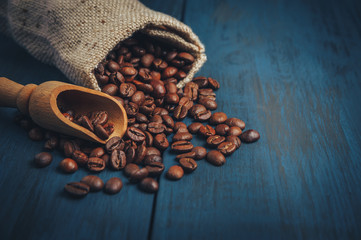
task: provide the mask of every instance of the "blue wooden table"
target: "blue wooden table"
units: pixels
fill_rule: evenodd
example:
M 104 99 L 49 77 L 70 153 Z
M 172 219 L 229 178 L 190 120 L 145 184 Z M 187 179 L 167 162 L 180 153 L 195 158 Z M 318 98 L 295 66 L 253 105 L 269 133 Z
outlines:
M 90 195 L 80 201 L 69 198 L 61 191 L 66 182 L 79 180 L 88 173 L 83 169 L 70 176 L 57 171 L 57 164 L 63 157 L 56 154 L 53 164 L 44 169 L 34 168 L 32 158 L 42 148 L 42 144 L 28 140 L 26 132 L 13 123 L 14 109 L 0 109 L 0 239 L 261 239 L 361 239 L 361 2 L 329 0 L 231 1 L 200 0 L 166 1 L 145 0 L 145 5 L 171 15 L 189 25 L 205 44 L 208 60 L 199 74 L 213 77 L 221 82 L 221 89 L 217 93 L 218 108 L 230 116 L 242 118 L 246 123 L 247 128 L 256 128 L 261 134 L 261 140 L 254 144 L 244 145 L 229 158 L 223 167 L 215 167 L 201 160 L 197 171 L 174 183 L 162 177 L 159 192 L 154 195 L 144 193 L 129 184 L 120 172 L 103 171 L 100 176 L 103 180 L 118 175 L 124 180 L 125 186 L 119 195 L 111 196 L 100 193 Z M 10 39 L 0 36 L 0 74 L 21 83 L 40 83 L 47 80 L 67 80 L 61 72 L 36 60 Z M 166 167 L 175 164 L 174 154 L 166 153 L 165 158 Z M 204 144 L 197 138 L 194 143 Z

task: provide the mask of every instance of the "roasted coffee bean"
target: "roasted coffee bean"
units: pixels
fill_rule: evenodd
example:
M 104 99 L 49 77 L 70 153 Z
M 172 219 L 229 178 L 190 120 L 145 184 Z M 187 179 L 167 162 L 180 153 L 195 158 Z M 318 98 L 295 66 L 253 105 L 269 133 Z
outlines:
M 99 172 L 103 170 L 104 170 L 105 166 L 105 161 L 104 163 L 103 159 L 95 157 L 91 157 L 88 159 L 87 166 L 88 170 L 92 171 L 93 172 Z
M 132 102 L 138 105 L 138 106 L 143 104 L 143 103 L 145 100 L 145 96 L 143 92 L 141 91 L 137 91 L 132 95 L 131 99 L 131 103 Z
M 72 196 L 75 197 L 82 197 L 86 196 L 89 192 L 90 191 L 90 187 L 87 184 L 79 182 L 72 182 L 65 185 L 64 190 Z
M 111 138 L 106 142 L 105 147 L 106 151 L 109 153 L 110 153 L 115 149 L 123 150 L 124 148 L 124 142 L 120 137 L 116 136 Z
M 110 83 L 110 84 L 105 85 L 101 90 L 102 92 L 112 96 L 115 96 L 117 93 L 119 89 L 117 85 L 113 84 Z
M 141 113 L 137 113 L 135 117 L 137 122 L 140 123 L 146 123 L 148 122 L 148 118 L 143 114 Z M 146 131 L 146 128 L 145 129 Z
M 182 97 L 179 102 L 179 105 L 184 107 L 188 110 L 192 108 L 194 103 L 193 102 L 189 97 Z
M 201 77 L 197 77 L 193 79 L 193 82 L 197 84 L 199 88 L 204 88 L 208 86 L 208 79 L 206 77 L 200 76 Z
M 157 59 L 154 59 L 153 63 L 153 67 L 157 70 L 161 71 L 167 68 L 168 66 L 168 64 L 166 62 L 159 58 L 155 58 Z
M 105 153 L 104 148 L 100 147 L 96 147 L 98 148 L 94 148 L 89 155 L 89 157 L 99 157 L 99 158 L 103 156 Z
M 164 70 L 162 74 L 162 79 L 165 79 L 173 77 L 178 71 L 178 69 L 177 68 L 172 66 L 169 66 L 165 69 Z
M 73 153 L 76 149 L 75 150 L 74 142 L 70 141 L 66 141 L 64 142 L 63 151 L 65 156 L 67 157 L 71 157 Z
M 216 95 L 213 91 L 213 90 L 209 88 L 205 88 L 203 89 L 199 89 L 198 92 L 199 95 L 198 96 L 199 99 L 203 98 L 207 98 L 215 101 L 216 99 Z
M 97 73 L 94 73 L 95 76 L 100 86 L 103 86 L 107 84 L 109 80 L 109 77 L 108 76 Z
M 172 140 L 173 142 L 178 141 L 188 141 L 192 140 L 193 137 L 192 134 L 191 134 L 187 132 L 178 132 L 173 136 Z
M 187 129 L 187 125 L 185 123 L 181 122 L 176 122 L 174 125 L 174 129 L 173 127 L 174 131 L 176 131 L 177 132 L 180 128 L 185 129 Z
M 193 148 L 192 151 L 193 152 L 195 153 L 194 159 L 196 160 L 200 160 L 205 158 L 207 154 L 207 150 L 203 147 L 199 146 L 197 146 Z
M 104 187 L 104 191 L 109 194 L 115 194 L 120 192 L 123 186 L 123 184 L 120 178 L 116 177 L 112 177 L 114 178 L 111 178 L 106 182 Z
M 227 156 L 232 154 L 236 149 L 236 145 L 231 142 L 224 142 L 219 145 L 218 144 L 217 150 L 221 152 L 223 155 Z
M 127 162 L 125 153 L 121 150 L 119 150 L 115 149 L 111 154 L 110 158 L 109 165 L 113 170 L 119 170 L 123 169 L 126 165 Z
M 168 63 L 169 62 L 173 60 L 173 59 L 177 57 L 178 52 L 176 51 L 171 51 L 167 53 L 165 59 Z
M 68 173 L 73 173 L 77 171 L 78 170 L 78 166 L 76 162 L 72 159 L 70 158 L 66 158 L 64 159 L 59 163 L 59 167 L 63 172 Z
M 179 80 L 184 79 L 187 75 L 184 71 L 180 70 L 174 75 L 174 79 L 175 78 Z
M 63 116 L 67 119 L 73 122 L 74 120 L 73 116 L 71 116 L 71 115 L 67 113 L 63 113 Z
M 155 161 L 151 162 L 144 167 L 148 170 L 150 178 L 151 177 L 157 177 L 161 175 L 164 170 L 164 164 L 160 162 L 156 162 Z
M 216 110 L 218 105 L 217 105 L 216 101 L 215 101 L 211 99 L 206 98 L 202 97 L 204 98 L 200 98 L 198 101 L 198 103 L 204 106 L 209 110 Z
M 198 133 L 202 136 L 205 137 L 207 137 L 215 135 L 215 130 L 209 125 L 205 125 L 207 126 L 201 126 Z
M 186 63 L 182 60 L 177 59 L 173 59 L 170 63 L 174 66 L 178 68 L 180 68 L 184 66 L 185 64 Z
M 196 154 L 195 151 L 191 150 L 193 151 L 177 155 L 176 158 L 178 160 L 182 158 L 195 158 Z
M 207 155 L 206 160 L 210 163 L 216 166 L 220 166 L 224 164 L 225 164 L 226 160 L 223 154 L 220 152 L 216 150 L 213 150 L 207 153 Z
M 185 172 L 188 173 L 193 172 L 197 167 L 197 163 L 191 158 L 181 158 L 179 161 L 179 163 Z
M 100 177 L 93 175 L 89 175 L 84 177 L 81 180 L 81 182 L 86 184 L 90 187 L 90 191 L 93 192 L 97 192 L 103 189 L 104 185 L 104 183 Z
M 193 118 L 199 121 L 207 121 L 211 116 L 213 114 L 202 105 L 198 104 L 196 104 L 190 109 L 190 113 Z
M 155 122 L 152 122 L 148 124 L 148 131 L 153 134 L 156 134 L 163 133 L 165 129 L 166 128 L 164 124 L 159 123 Z
M 126 163 L 132 163 L 134 161 L 136 152 L 136 148 L 135 146 L 131 146 L 129 147 L 125 150 L 126 156 Z
M 117 100 L 124 108 L 125 105 L 124 100 L 121 98 L 117 96 L 113 96 L 113 98 Z
M 92 123 L 93 127 L 94 126 L 98 125 L 96 124 L 103 125 L 106 123 L 107 123 L 108 119 L 108 115 L 106 111 L 98 111 L 96 112 L 92 112 L 91 115 L 90 119 Z
M 178 54 L 177 57 L 179 59 L 185 61 L 186 64 L 190 64 L 194 62 L 195 58 L 190 54 L 186 52 L 182 52 Z
M 220 85 L 218 81 L 214 79 L 209 77 L 208 80 L 208 86 L 214 90 L 216 90 L 220 88 Z
M 175 132 L 178 133 L 189 133 L 188 129 L 186 127 L 182 127 L 180 128 Z
M 193 144 L 191 142 L 187 141 L 179 141 L 172 143 L 171 148 L 174 152 L 182 153 L 191 151 L 193 148 Z
M 167 93 L 165 96 L 164 100 L 166 104 L 174 104 L 174 105 L 179 103 L 179 99 L 180 101 L 178 94 L 174 93 Z
M 108 133 L 104 127 L 102 125 L 98 124 L 99 125 L 95 125 L 94 130 L 94 132 L 100 139 L 105 140 L 109 138 L 109 134 Z
M 147 147 L 151 147 L 153 144 L 153 138 L 152 134 L 147 131 L 144 131 L 146 137 L 145 140 Z
M 169 82 L 166 84 L 165 83 L 166 92 L 169 93 L 177 93 L 177 87 L 175 83 Z
M 198 122 L 195 122 L 193 123 L 188 126 L 188 129 L 190 133 L 194 134 L 198 133 L 199 130 L 202 125 L 203 127 L 203 124 Z
M 100 158 L 104 160 L 102 161 L 104 161 L 106 166 L 109 166 L 109 163 L 110 155 L 106 153 L 107 154 L 105 154 Z
M 146 146 L 142 144 L 143 145 L 138 146 L 135 152 L 134 162 L 133 160 L 133 162 L 137 164 L 141 164 L 143 162 L 144 158 L 146 155 L 147 150 Z
M 141 142 L 145 140 L 145 136 L 144 132 L 137 128 L 133 127 L 128 127 L 126 131 L 127 136 L 132 140 L 136 142 Z M 149 129 L 149 124 L 148 127 Z
M 248 130 L 242 133 L 240 136 L 241 141 L 247 143 L 252 143 L 258 141 L 260 137 L 260 135 L 258 131 L 251 129 L 249 130 Z
M 153 164 L 151 163 L 158 162 L 163 163 L 163 158 L 159 155 L 153 154 L 151 155 L 146 155 L 144 159 L 143 158 L 143 163 L 145 166 L 148 165 Z
M 165 95 L 166 94 L 166 90 L 162 82 L 158 80 L 151 80 L 150 83 L 153 88 L 152 96 L 155 98 L 163 98 Z
M 171 128 L 173 129 L 174 127 L 174 122 L 172 118 L 173 117 L 171 117 L 168 115 L 162 115 L 162 118 L 164 123 L 166 127 Z
M 245 127 L 245 125 L 244 121 L 241 120 L 237 118 L 229 118 L 225 121 L 225 125 L 226 124 L 231 127 L 235 127 L 233 126 L 241 128 L 242 131 Z
M 59 142 L 58 138 L 57 136 L 53 136 L 51 137 L 45 142 L 44 147 L 45 149 L 50 150 L 50 151 L 54 149 L 58 146 Z
M 225 137 L 217 135 L 214 135 L 207 138 L 207 144 L 211 147 L 216 147 L 220 144 L 225 141 Z
M 28 133 L 29 138 L 34 141 L 39 141 L 43 140 L 44 136 L 44 134 L 42 130 L 40 128 L 36 127 L 34 128 L 32 128 Z
M 138 105 L 132 102 L 129 102 L 129 103 L 125 105 L 125 109 L 128 116 L 131 117 L 135 117 L 139 110 L 139 109 Z
M 110 72 L 115 72 L 119 71 L 120 67 L 119 64 L 111 60 L 109 62 L 108 60 L 107 67 Z
M 123 171 L 125 175 L 126 176 L 128 177 L 136 171 L 140 169 L 139 168 L 138 165 L 137 165 L 133 163 L 130 163 L 126 165 Z
M 188 108 L 184 107 L 186 106 L 178 105 L 175 109 L 173 113 L 173 117 L 177 120 L 181 120 L 185 118 L 188 114 Z
M 109 137 L 114 131 L 114 124 L 110 122 L 108 122 L 108 123 L 103 126 L 103 127 Z M 103 132 L 101 133 L 104 135 L 105 135 Z
M 142 123 L 138 125 L 140 126 L 138 128 L 144 132 L 144 134 L 147 129 L 148 128 L 146 123 Z
M 231 136 L 231 135 L 236 136 L 240 136 L 242 132 L 241 128 L 237 127 L 230 127 L 229 131 L 226 133 Z
M 209 120 L 209 123 L 213 125 L 221 124 L 225 122 L 227 119 L 227 115 L 225 113 L 221 112 L 215 112 L 215 114 L 214 112 Z
M 169 147 L 169 143 L 165 134 L 161 133 L 162 134 L 157 134 L 154 138 L 154 146 L 160 150 L 164 151 L 166 149 Z
M 198 86 L 197 84 L 193 82 L 190 82 L 186 84 L 183 91 L 184 91 L 184 97 L 188 97 L 190 100 L 195 101 L 197 99 L 198 95 Z
M 142 65 L 147 68 L 149 68 L 153 62 L 154 60 L 154 56 L 151 54 L 146 54 L 142 56 L 141 61 Z
M 136 86 L 134 84 L 130 83 L 122 83 L 119 88 L 119 93 L 121 97 L 128 98 L 132 97 L 136 91 Z
M 126 66 L 123 65 L 120 70 L 121 73 L 125 76 L 132 76 L 137 74 L 137 70 L 134 67 Z
M 147 168 L 142 168 L 138 170 L 131 173 L 129 177 L 129 181 L 132 183 L 136 183 L 147 177 L 149 173 Z
M 151 71 L 151 75 L 153 80 L 161 80 L 161 74 L 159 72 L 155 71 Z
M 48 166 L 52 162 L 52 158 L 53 159 L 51 154 L 47 152 L 42 152 L 37 154 L 36 154 L 34 158 L 34 163 L 35 161 L 36 166 L 40 168 Z
M 156 155 L 161 156 L 161 153 L 157 148 L 153 147 L 148 147 L 146 150 L 146 156 L 149 155 Z
M 157 181 L 152 178 L 144 178 L 139 184 L 139 188 L 144 191 L 149 193 L 153 193 L 158 191 L 159 186 Z
M 88 158 L 86 154 L 79 150 L 75 150 L 72 154 L 72 159 L 74 159 L 77 163 L 78 165 L 83 166 L 87 164 L 88 160 Z
M 220 124 L 215 127 L 216 134 L 223 136 L 227 135 L 228 132 L 230 127 L 228 125 L 224 124 Z
M 153 112 L 152 114 L 155 115 L 160 115 L 160 116 L 164 115 L 168 115 L 170 113 L 165 109 L 160 107 L 156 107 Z
M 153 92 L 153 87 L 149 84 L 140 83 L 136 84 L 137 82 L 134 79 L 133 83 L 137 85 L 136 86 L 138 90 L 144 92 L 145 94 L 149 94 Z
M 184 174 L 184 170 L 180 166 L 174 165 L 175 166 L 171 166 L 168 170 L 166 175 L 168 179 L 173 180 L 178 180 L 182 178 Z
M 163 123 L 163 119 L 162 116 L 158 115 L 155 115 L 151 117 L 150 122 L 152 122 Z
M 83 115 L 85 116 L 82 116 L 81 121 L 81 125 L 85 128 L 93 132 L 94 131 L 94 127 L 93 127 L 92 123 L 87 116 Z
M 241 146 L 241 140 L 236 136 L 227 136 L 226 139 L 227 142 L 231 142 L 235 145 L 237 149 Z

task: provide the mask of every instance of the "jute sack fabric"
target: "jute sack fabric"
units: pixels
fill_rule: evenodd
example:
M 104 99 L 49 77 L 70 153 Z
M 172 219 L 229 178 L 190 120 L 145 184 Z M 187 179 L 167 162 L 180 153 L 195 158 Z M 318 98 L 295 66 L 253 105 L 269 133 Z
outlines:
M 193 78 L 194 74 L 198 71 L 206 60 L 205 49 L 199 39 L 187 25 L 168 15 L 150 9 L 136 0 L 9 0 L 0 2 L 0 31 L 12 37 L 15 41 L 26 49 L 36 58 L 44 62 L 55 66 L 60 70 L 74 83 L 98 90 L 100 90 L 92 71 L 97 64 L 121 41 L 131 36 L 134 32 L 139 31 L 158 39 L 166 41 L 178 48 L 193 54 L 196 59 L 186 78 L 177 87 L 182 87 Z

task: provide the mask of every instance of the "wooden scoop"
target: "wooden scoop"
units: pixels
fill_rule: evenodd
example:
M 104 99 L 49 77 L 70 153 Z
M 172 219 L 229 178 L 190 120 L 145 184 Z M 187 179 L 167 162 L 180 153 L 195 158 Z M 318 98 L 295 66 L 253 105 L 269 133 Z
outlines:
M 109 138 L 116 136 L 122 137 L 126 131 L 127 125 L 127 117 L 126 112 L 120 103 L 108 95 L 98 91 L 74 85 L 56 81 L 50 81 L 42 83 L 38 86 L 34 84 L 22 85 L 12 81 L 6 78 L 0 77 L 0 106 L 5 107 L 17 107 L 21 113 L 29 115 L 35 123 L 44 128 L 87 140 L 104 144 L 106 142 L 98 137 L 92 132 L 85 128 L 65 118 L 58 108 L 59 101 L 66 106 L 68 106 L 78 114 L 84 114 L 95 111 L 107 111 L 109 122 L 114 123 L 114 131 Z

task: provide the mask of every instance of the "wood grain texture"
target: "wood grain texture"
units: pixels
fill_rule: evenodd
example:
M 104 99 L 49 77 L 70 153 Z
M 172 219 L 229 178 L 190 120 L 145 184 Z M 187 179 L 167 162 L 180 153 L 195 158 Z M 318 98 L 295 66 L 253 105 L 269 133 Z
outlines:
M 253 128 L 259 130 L 261 137 L 259 142 L 243 146 L 231 156 L 223 167 L 217 168 L 201 160 L 196 172 L 175 183 L 162 178 L 157 198 L 152 239 L 361 239 L 361 193 L 360 189 L 361 175 L 361 143 L 359 123 L 361 119 L 360 99 L 361 95 L 361 64 L 359 60 L 361 51 L 361 28 L 360 2 L 354 1 L 203 1 L 187 1 L 184 22 L 190 26 L 205 44 L 208 60 L 199 75 L 212 76 L 220 81 L 222 87 L 217 93 L 218 109 L 233 117 L 239 117 L 246 121 L 246 129 Z M 167 167 L 176 163 L 171 158 L 167 163 Z M 203 143 L 197 139 L 193 143 Z

